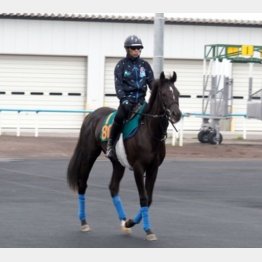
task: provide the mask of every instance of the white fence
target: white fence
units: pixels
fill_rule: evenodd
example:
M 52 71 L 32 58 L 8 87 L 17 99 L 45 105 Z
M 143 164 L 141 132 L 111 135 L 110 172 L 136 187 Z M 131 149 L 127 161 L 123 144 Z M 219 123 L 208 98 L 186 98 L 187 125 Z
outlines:
M 25 113 L 27 114 L 31 114 L 35 115 L 34 119 L 34 123 L 31 128 L 34 130 L 34 136 L 37 137 L 39 136 L 40 125 L 39 121 L 39 115 L 42 113 L 56 113 L 67 114 L 76 113 L 87 114 L 93 112 L 89 110 L 51 110 L 53 109 L 48 110 L 44 109 L 45 110 L 39 109 L 0 109 L 0 134 L 1 136 L 5 127 L 5 124 L 2 118 L 2 114 L 5 112 L 12 112 L 17 115 L 16 120 L 16 126 L 15 128 L 16 132 L 16 136 L 20 136 L 23 128 L 21 121 L 21 114 Z M 177 127 L 178 131 L 176 131 L 170 124 L 168 130 L 168 134 L 171 135 L 171 144 L 174 146 L 178 145 L 179 146 L 183 146 L 184 130 L 184 121 L 186 121 L 186 118 L 193 117 L 203 117 L 208 115 L 204 115 L 200 113 L 184 113 Z M 230 118 L 239 117 L 243 118 L 242 138 L 246 140 L 247 134 L 246 123 L 247 119 L 246 114 L 231 114 L 224 117 Z

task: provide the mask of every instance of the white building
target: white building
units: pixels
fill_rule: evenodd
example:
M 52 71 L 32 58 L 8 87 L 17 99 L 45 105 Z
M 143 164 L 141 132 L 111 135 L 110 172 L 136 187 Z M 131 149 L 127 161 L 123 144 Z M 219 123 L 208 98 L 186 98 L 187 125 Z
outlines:
M 131 34 L 136 34 L 142 39 L 144 46 L 141 57 L 147 59 L 152 65 L 153 51 L 153 36 L 154 32 L 153 17 L 90 16 L 25 14 L 0 14 L 0 109 L 39 109 L 62 110 L 93 110 L 102 106 L 117 107 L 118 101 L 115 95 L 113 75 L 114 67 L 118 60 L 126 55 L 123 44 L 126 37 Z M 208 44 L 262 45 L 262 22 L 254 21 L 219 20 L 168 18 L 165 23 L 164 54 L 165 59 L 164 70 L 168 74 L 175 70 L 178 75 L 177 86 L 181 94 L 180 104 L 183 112 L 191 112 L 201 113 L 203 83 L 203 68 L 204 46 Z M 232 73 L 234 81 L 233 100 L 233 113 L 245 113 L 248 93 L 248 64 L 233 64 Z M 69 130 L 80 128 L 84 114 L 76 113 L 51 113 L 39 113 L 38 123 L 41 128 Z M 2 111 L 1 116 L 1 122 L 2 130 L 16 127 L 17 123 L 16 113 Z M 20 122 L 23 128 L 34 128 L 35 115 L 30 112 L 22 112 Z M 260 64 L 254 64 L 254 89 L 262 88 L 262 68 Z M 201 119 L 192 117 L 185 121 L 185 130 L 199 130 L 201 123 Z M 262 131 L 262 121 L 256 120 L 248 120 L 247 129 L 251 131 Z M 242 130 L 242 120 L 235 118 L 231 125 L 231 130 Z

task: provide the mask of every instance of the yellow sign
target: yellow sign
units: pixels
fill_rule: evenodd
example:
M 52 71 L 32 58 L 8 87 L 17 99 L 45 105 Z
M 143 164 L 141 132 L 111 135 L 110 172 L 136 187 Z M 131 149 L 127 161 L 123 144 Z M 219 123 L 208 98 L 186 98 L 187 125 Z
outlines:
M 254 46 L 252 45 L 242 45 L 241 54 L 245 56 L 252 56 L 254 53 Z
M 240 54 L 239 53 L 239 48 L 237 47 L 227 47 L 227 55 L 232 56 Z

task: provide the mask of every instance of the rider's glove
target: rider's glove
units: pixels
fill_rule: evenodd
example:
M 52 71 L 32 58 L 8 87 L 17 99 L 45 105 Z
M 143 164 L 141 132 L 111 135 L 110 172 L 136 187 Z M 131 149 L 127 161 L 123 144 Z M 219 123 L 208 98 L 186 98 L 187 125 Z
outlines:
M 133 105 L 134 104 L 130 103 L 131 102 L 126 99 L 122 99 L 124 100 L 122 101 L 121 102 L 122 107 L 127 114 L 128 114 L 132 111 Z
M 127 100 L 123 100 L 121 103 L 121 104 L 126 105 L 130 104 L 129 103 L 129 101 Z

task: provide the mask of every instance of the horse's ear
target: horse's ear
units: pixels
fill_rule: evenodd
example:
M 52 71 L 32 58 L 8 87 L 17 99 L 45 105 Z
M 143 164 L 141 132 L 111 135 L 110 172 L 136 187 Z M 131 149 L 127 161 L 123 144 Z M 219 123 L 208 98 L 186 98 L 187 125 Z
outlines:
M 162 71 L 160 75 L 160 79 L 161 81 L 165 79 L 165 75 L 163 71 Z
M 176 82 L 177 78 L 177 75 L 175 71 L 173 71 L 173 75 L 171 79 L 170 79 L 173 83 Z

